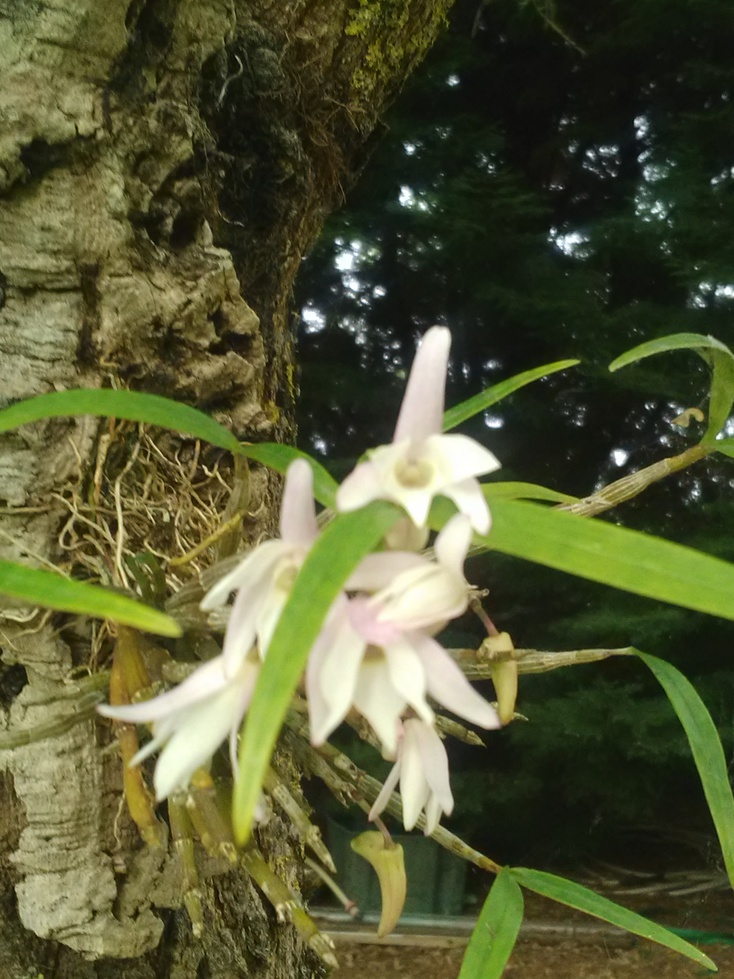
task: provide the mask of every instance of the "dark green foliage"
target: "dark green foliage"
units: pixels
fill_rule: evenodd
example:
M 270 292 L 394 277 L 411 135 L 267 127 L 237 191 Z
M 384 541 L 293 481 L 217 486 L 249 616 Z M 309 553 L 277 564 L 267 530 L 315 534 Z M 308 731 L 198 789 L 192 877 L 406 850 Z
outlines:
M 416 337 L 433 322 L 445 322 L 454 334 L 449 405 L 505 377 L 556 358 L 579 356 L 582 366 L 525 389 L 467 425 L 503 462 L 500 478 L 531 480 L 577 496 L 696 442 L 705 426 L 682 430 L 670 423 L 687 406 L 706 408 L 708 373 L 695 353 L 673 352 L 609 375 L 608 362 L 639 342 L 683 330 L 712 335 L 734 346 L 734 24 L 730 0 L 560 0 L 552 5 L 499 0 L 483 5 L 459 0 L 451 27 L 392 111 L 385 138 L 360 184 L 304 266 L 298 299 L 322 318 L 301 332 L 302 438 L 335 459 L 339 476 L 367 446 L 389 438 Z M 455 778 L 460 821 L 492 849 L 493 836 L 518 853 L 526 841 L 581 849 L 617 824 L 666 817 L 686 798 L 684 817 L 706 818 L 681 730 L 655 683 L 636 662 L 623 661 L 522 681 L 520 707 L 532 720 L 488 739 L 487 754 L 459 746 L 455 754 L 466 773 Z M 498 625 L 511 631 L 517 645 L 559 649 L 632 644 L 672 661 L 696 682 L 729 746 L 734 718 L 731 627 L 497 556 L 469 564 L 469 580 L 492 589 L 487 607 Z M 733 461 L 713 458 L 663 483 L 609 517 L 734 560 Z M 352 268 L 342 269 L 351 244 Z

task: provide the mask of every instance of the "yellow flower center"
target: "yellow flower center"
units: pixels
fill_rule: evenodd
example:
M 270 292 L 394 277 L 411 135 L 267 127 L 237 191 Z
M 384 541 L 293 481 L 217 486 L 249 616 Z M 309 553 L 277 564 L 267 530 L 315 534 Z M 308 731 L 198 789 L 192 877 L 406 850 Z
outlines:
M 395 472 L 397 480 L 402 486 L 412 489 L 421 489 L 427 487 L 430 483 L 434 473 L 434 468 L 432 464 L 424 460 L 408 460 L 400 460 L 396 467 Z

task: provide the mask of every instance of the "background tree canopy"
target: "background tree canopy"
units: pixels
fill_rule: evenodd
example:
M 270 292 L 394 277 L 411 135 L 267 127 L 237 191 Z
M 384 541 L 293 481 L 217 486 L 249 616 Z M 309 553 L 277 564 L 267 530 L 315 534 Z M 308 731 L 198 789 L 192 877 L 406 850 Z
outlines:
M 532 386 L 485 413 L 468 430 L 490 446 L 504 464 L 499 478 L 532 480 L 576 496 L 687 447 L 701 432 L 671 424 L 685 407 L 705 406 L 706 370 L 691 353 L 670 354 L 611 375 L 608 362 L 638 342 L 682 330 L 712 335 L 734 344 L 734 28 L 729 0 L 608 0 L 595 4 L 460 0 L 448 31 L 394 108 L 383 139 L 362 179 L 305 264 L 299 281 L 302 443 L 342 474 L 368 444 L 388 440 L 416 337 L 435 321 L 450 325 L 454 338 L 449 404 L 519 371 L 568 356 L 582 358 L 582 366 Z M 628 825 L 686 819 L 705 827 L 705 809 L 682 734 L 666 701 L 636 663 L 618 662 L 524 679 L 519 707 L 531 719 L 489 739 L 489 751 L 466 750 L 457 780 L 458 825 L 499 858 L 532 859 L 593 848 Z M 696 682 L 731 750 L 734 703 L 731 626 L 495 556 L 469 564 L 469 580 L 491 588 L 488 610 L 518 645 L 555 649 L 632 645 L 674 661 Z M 707 460 L 615 512 L 611 518 L 734 559 L 731 460 Z

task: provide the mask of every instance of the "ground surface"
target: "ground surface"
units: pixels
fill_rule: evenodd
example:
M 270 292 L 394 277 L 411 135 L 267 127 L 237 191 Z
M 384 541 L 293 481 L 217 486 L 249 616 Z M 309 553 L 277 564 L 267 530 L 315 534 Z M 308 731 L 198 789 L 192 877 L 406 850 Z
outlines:
M 504 974 L 509 979 L 695 979 L 715 975 L 690 960 L 644 940 L 604 931 L 605 926 L 591 918 L 528 894 L 525 917 L 532 935 L 520 939 Z M 450 934 L 408 935 L 402 927 L 393 941 L 440 942 L 438 946 L 374 943 L 362 943 L 369 936 L 361 934 L 359 945 L 333 931 L 340 963 L 339 979 L 458 979 L 466 938 Z M 640 899 L 615 897 L 622 903 L 662 923 L 683 928 L 730 934 L 734 943 L 734 896 L 725 892 L 674 898 L 662 897 Z M 721 979 L 734 979 L 734 944 L 698 944 L 717 965 Z M 540 940 L 537 935 L 541 928 L 547 931 Z M 596 937 L 591 931 L 596 928 L 602 929 Z M 576 936 L 569 935 L 572 928 L 578 929 Z

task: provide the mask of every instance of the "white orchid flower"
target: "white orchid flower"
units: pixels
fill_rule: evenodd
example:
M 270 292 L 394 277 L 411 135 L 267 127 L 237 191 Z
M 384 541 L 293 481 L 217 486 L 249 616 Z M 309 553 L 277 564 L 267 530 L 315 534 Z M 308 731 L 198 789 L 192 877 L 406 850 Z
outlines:
M 448 523 L 436 540 L 437 563 L 404 551 L 368 555 L 347 583 L 348 590 L 377 588 L 373 594 L 338 600 L 311 652 L 306 671 L 306 689 L 309 705 L 313 743 L 321 744 L 353 707 L 371 724 L 389 758 L 395 756 L 401 717 L 409 707 L 429 725 L 435 717 L 426 697 L 430 696 L 454 713 L 485 728 L 500 727 L 496 711 L 471 686 L 458 666 L 427 631 L 435 631 L 466 608 L 468 587 L 461 570 L 471 534 L 468 518 L 458 514 Z
M 257 639 L 260 656 L 264 657 L 298 572 L 318 534 L 313 495 L 313 476 L 311 468 L 304 459 L 296 459 L 287 469 L 280 520 L 280 539 L 269 540 L 252 549 L 236 568 L 217 582 L 203 598 L 200 607 L 207 611 L 224 604 L 233 590 L 237 591 L 225 635 L 223 654 L 226 672 L 234 674 Z
M 118 721 L 133 723 L 153 723 L 153 738 L 131 760 L 131 766 L 137 765 L 150 755 L 162 749 L 155 768 L 154 783 L 157 800 L 164 800 L 175 790 L 185 788 L 195 770 L 206 764 L 228 735 L 233 772 L 237 771 L 237 736 L 245 713 L 249 705 L 260 668 L 260 661 L 254 650 L 243 658 L 235 675 L 229 675 L 221 655 L 201 665 L 178 686 L 150 700 L 123 706 L 100 705 L 97 709 L 103 715 Z
M 424 833 L 429 836 L 436 830 L 442 813 L 448 815 L 453 811 L 454 802 L 450 786 L 448 758 L 442 741 L 432 726 L 417 718 L 410 718 L 403 722 L 396 763 L 387 778 L 369 813 L 371 821 L 384 810 L 399 781 L 402 804 L 404 828 L 409 831 L 414 828 L 421 813 L 425 811 L 426 823 Z
M 433 327 L 426 332 L 416 354 L 409 376 L 392 443 L 369 451 L 367 461 L 360 463 L 342 483 L 337 493 L 337 508 L 344 512 L 358 509 L 376 499 L 387 499 L 403 507 L 417 526 L 425 526 L 431 502 L 437 494 L 452 499 L 459 511 L 468 516 L 474 529 L 482 535 L 490 530 L 490 514 L 476 476 L 494 471 L 501 465 L 493 454 L 471 438 L 457 434 L 441 435 L 444 406 L 445 385 L 451 339 L 450 331 L 444 327 Z

